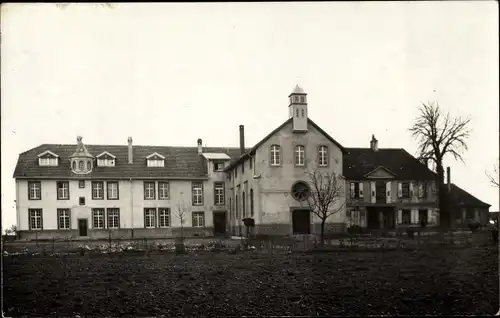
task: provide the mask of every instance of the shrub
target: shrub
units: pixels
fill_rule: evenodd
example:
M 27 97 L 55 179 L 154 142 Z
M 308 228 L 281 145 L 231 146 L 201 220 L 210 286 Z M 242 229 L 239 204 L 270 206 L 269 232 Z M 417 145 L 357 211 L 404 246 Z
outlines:
M 476 232 L 480 229 L 481 225 L 479 222 L 475 221 L 474 221 L 470 223 L 469 222 L 468 227 L 472 232 Z

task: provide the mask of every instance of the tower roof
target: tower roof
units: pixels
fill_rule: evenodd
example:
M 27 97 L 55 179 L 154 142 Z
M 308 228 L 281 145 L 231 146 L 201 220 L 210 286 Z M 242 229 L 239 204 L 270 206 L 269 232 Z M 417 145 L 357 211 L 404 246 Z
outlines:
M 82 137 L 78 135 L 77 140 L 77 146 L 75 151 L 72 156 L 73 157 L 93 157 L 88 151 L 82 141 Z
M 296 85 L 292 93 L 293 94 L 305 94 L 304 90 L 300 87 L 297 85 Z

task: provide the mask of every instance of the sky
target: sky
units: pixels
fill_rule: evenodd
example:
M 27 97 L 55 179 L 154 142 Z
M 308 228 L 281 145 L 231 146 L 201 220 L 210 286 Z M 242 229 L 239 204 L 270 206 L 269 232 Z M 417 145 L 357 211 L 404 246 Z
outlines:
M 132 136 L 136 145 L 195 146 L 199 137 L 206 146 L 239 146 L 238 126 L 245 125 L 245 144 L 252 146 L 288 118 L 288 96 L 298 83 L 308 94 L 308 116 L 345 147 L 369 147 L 370 135 L 375 134 L 381 148 L 403 148 L 416 155 L 417 145 L 408 131 L 422 102 L 436 101 L 454 116 L 470 116 L 472 132 L 464 158 L 465 164 L 446 156 L 445 166 L 451 166 L 451 181 L 492 206 L 489 211 L 499 211 L 499 191 L 489 185 L 485 172 L 499 161 L 499 95 L 498 6 L 496 1 L 444 2 L 304 2 L 254 3 L 139 3 L 105 5 L 91 4 L 1 4 L 1 196 L 3 229 L 15 223 L 15 183 L 12 177 L 19 153 L 46 143 L 76 144 L 76 137 L 81 134 L 84 143 L 127 145 L 127 136 Z

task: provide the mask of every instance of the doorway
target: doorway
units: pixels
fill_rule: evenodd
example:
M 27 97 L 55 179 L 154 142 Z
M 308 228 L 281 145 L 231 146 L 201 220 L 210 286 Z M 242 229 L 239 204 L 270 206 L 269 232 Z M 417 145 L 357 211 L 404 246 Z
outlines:
M 298 209 L 292 211 L 292 226 L 293 234 L 310 234 L 310 210 L 304 209 Z
M 214 234 L 214 236 L 222 236 L 226 234 L 226 212 L 224 211 L 218 211 L 213 213 Z
M 79 236 L 84 236 L 84 237 L 88 236 L 88 220 L 86 219 L 78 219 L 78 224 Z

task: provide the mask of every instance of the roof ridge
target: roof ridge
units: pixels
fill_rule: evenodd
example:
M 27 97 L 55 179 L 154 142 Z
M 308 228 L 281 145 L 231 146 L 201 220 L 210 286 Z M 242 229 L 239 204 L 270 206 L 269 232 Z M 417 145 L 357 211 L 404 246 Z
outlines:
M 175 148 L 192 148 L 196 150 L 197 146 L 183 146 L 161 145 L 133 145 L 133 147 L 152 147 Z M 22 154 L 26 153 L 37 148 L 54 146 L 73 147 L 76 145 L 74 144 L 42 144 L 40 145 L 32 148 L 21 153 Z M 120 145 L 114 144 L 85 144 L 86 147 L 90 146 L 92 147 L 96 146 L 103 147 L 128 147 L 128 145 L 124 144 Z M 239 150 L 240 148 L 236 146 L 205 146 L 202 148 L 221 148 L 235 150 Z M 251 149 L 251 147 L 245 147 L 245 149 Z

